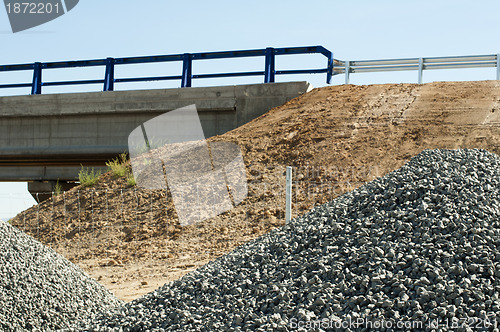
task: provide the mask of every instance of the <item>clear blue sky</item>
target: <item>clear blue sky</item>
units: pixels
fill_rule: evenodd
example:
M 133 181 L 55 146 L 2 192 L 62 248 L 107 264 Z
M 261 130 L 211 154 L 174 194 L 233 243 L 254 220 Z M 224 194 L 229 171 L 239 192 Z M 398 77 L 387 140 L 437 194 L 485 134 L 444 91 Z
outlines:
M 498 19 L 500 11 L 500 0 L 474 1 L 381 0 L 377 1 L 260 1 L 179 1 L 81 0 L 77 6 L 67 14 L 51 22 L 24 32 L 12 34 L 5 10 L 0 7 L 0 37 L 1 43 L 0 64 L 20 63 L 161 54 L 288 46 L 322 45 L 333 51 L 336 58 L 344 60 L 379 59 L 386 58 L 486 54 L 500 53 Z M 0 218 L 10 217 L 33 203 L 24 183 L 0 183 Z M 440 80 L 482 80 L 495 78 L 495 69 L 424 71 L 424 82 Z M 365 84 L 389 82 L 416 82 L 417 72 L 356 74 L 351 76 L 352 84 Z M 263 59 L 194 64 L 194 71 L 198 73 L 222 70 L 244 70 L 263 69 Z M 130 68 L 117 73 L 117 77 L 157 74 L 180 74 L 180 66 L 175 65 Z M 88 70 L 72 70 L 44 73 L 44 79 L 102 78 L 103 68 Z M 325 60 L 320 56 L 306 56 L 294 58 L 277 58 L 277 67 L 323 67 Z M 260 82 L 260 77 L 234 80 L 194 81 L 193 86 Z M 31 72 L 16 75 L 0 73 L 0 84 L 31 80 Z M 324 75 L 281 78 L 277 80 L 308 80 L 316 87 L 325 85 Z M 178 87 L 179 81 L 157 85 L 136 84 L 127 86 L 119 85 L 117 89 L 157 87 Z M 0 95 L 29 94 L 29 89 L 0 90 Z M 72 87 L 70 91 L 99 91 L 101 86 Z M 334 77 L 334 84 L 343 84 L 344 76 Z M 54 93 L 67 90 L 63 88 L 52 88 L 45 91 Z

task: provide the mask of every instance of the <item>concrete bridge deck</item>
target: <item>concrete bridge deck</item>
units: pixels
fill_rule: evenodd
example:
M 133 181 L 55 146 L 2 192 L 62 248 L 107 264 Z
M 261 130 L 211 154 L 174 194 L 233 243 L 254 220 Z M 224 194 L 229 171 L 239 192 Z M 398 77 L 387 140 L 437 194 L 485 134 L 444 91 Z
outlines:
M 75 181 L 82 166 L 103 167 L 107 161 L 128 150 L 127 143 L 130 132 L 144 122 L 165 112 L 192 104 L 196 104 L 203 129 L 206 137 L 222 134 L 246 123 L 275 107 L 310 90 L 311 86 L 306 82 L 275 83 L 199 88 L 165 89 L 130 91 L 116 91 L 0 97 L 0 181 L 38 181 L 38 184 L 33 183 L 30 188 L 47 188 L 39 184 L 45 181 Z

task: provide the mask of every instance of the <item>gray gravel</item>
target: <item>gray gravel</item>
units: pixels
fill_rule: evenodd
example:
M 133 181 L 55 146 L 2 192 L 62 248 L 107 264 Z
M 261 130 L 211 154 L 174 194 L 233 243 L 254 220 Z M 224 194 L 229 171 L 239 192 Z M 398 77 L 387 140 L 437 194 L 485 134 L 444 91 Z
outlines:
M 244 245 L 184 277 L 91 322 L 82 323 L 82 329 L 98 330 L 197 331 L 258 331 L 331 330 L 348 331 L 375 330 L 465 331 L 495 330 L 490 324 L 500 321 L 500 195 L 500 158 L 483 150 L 425 150 L 400 169 L 312 210 L 285 226 Z
M 102 286 L 88 276 L 76 266 L 52 250 L 5 222 L 0 221 L 0 329 L 4 331 L 50 331 L 73 326 L 77 321 L 91 317 L 104 309 L 123 304 Z

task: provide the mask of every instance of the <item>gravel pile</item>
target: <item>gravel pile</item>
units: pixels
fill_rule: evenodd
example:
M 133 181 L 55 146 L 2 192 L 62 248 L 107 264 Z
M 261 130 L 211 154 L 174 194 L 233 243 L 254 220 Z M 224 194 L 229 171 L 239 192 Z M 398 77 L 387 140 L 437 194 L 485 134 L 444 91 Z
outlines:
M 0 221 L 0 330 L 5 331 L 53 331 L 57 329 L 73 326 L 77 321 L 90 318 L 102 310 L 123 304 L 102 286 L 88 276 L 76 266 L 52 250 L 5 222 Z
M 198 331 L 259 331 L 328 330 L 350 331 L 365 330 L 493 330 L 492 324 L 500 321 L 500 158 L 483 150 L 426 150 L 399 169 L 313 210 L 285 226 L 242 246 L 213 262 L 92 322 L 83 324 L 81 328 L 99 330 Z

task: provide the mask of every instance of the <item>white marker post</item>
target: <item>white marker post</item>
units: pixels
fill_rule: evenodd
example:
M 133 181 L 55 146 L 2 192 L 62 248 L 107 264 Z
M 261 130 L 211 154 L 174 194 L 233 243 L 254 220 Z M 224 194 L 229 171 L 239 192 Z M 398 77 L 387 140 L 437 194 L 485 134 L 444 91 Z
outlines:
M 285 207 L 285 222 L 288 223 L 291 219 L 292 196 L 292 167 L 288 166 L 287 165 L 286 172 L 286 195 L 285 200 L 286 198 Z

